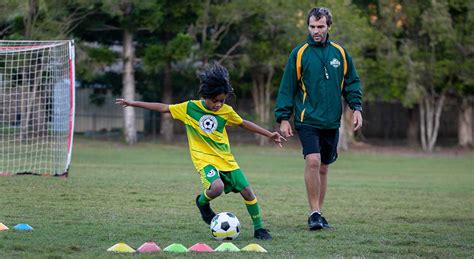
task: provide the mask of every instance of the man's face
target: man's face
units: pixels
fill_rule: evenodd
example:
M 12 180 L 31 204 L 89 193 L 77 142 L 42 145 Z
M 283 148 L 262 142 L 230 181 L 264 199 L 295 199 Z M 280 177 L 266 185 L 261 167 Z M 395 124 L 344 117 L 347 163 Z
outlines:
M 316 20 L 315 16 L 311 16 L 309 20 L 308 30 L 312 37 L 315 42 L 320 43 L 325 42 L 326 40 L 329 27 L 327 25 L 326 17 L 324 16 L 318 20 Z

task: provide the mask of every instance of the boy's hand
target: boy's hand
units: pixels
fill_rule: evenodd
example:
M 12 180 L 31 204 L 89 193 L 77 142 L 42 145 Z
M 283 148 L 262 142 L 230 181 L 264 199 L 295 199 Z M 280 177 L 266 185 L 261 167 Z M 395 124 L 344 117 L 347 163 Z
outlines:
M 282 135 L 279 134 L 281 133 L 276 132 L 272 132 L 270 137 L 268 138 L 270 138 L 277 144 L 282 148 L 283 147 L 282 144 L 282 140 L 287 141 Z
M 131 106 L 131 101 L 129 101 L 125 99 L 121 98 L 117 98 L 115 102 L 115 104 L 116 104 L 120 105 L 124 107 Z

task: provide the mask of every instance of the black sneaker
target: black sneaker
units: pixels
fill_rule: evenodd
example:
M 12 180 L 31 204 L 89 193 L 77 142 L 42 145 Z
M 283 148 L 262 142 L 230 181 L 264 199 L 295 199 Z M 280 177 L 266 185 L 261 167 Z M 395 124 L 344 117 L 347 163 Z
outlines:
M 323 228 L 323 224 L 322 217 L 320 213 L 315 212 L 313 213 L 312 213 L 308 219 L 308 223 L 310 231 L 311 230 L 320 230 Z
M 323 224 L 323 229 L 330 229 L 332 228 L 330 224 L 329 224 L 325 218 L 326 217 L 321 216 L 322 226 Z
M 198 208 L 201 214 L 203 220 L 205 221 L 209 226 L 213 218 L 216 214 L 212 210 L 209 203 L 202 205 L 200 205 L 199 200 L 200 195 L 199 194 L 196 198 L 196 205 Z
M 261 240 L 272 240 L 272 238 L 271 234 L 270 234 L 268 229 L 261 228 L 254 231 L 254 237 Z

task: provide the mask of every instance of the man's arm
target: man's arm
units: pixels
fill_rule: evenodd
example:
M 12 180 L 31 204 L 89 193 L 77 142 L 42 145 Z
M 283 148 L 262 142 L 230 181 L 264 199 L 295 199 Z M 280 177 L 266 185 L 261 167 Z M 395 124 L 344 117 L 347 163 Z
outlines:
M 170 111 L 169 106 L 170 105 L 157 102 L 146 102 L 136 101 L 126 100 L 122 98 L 118 98 L 115 103 L 124 107 L 129 107 L 127 106 L 133 107 L 137 107 L 146 109 L 160 112 L 161 113 L 169 113 Z
M 298 85 L 296 71 L 296 51 L 298 50 L 293 50 L 288 60 L 281 80 L 276 102 L 276 106 L 274 112 L 277 123 L 281 123 L 282 120 L 289 120 L 292 116 L 294 105 L 294 99 Z
M 350 55 L 347 51 L 345 51 L 347 59 L 347 63 L 348 67 L 347 73 L 344 79 L 344 85 L 342 93 L 345 100 L 349 106 L 353 111 L 353 126 L 355 131 L 362 127 L 363 120 L 362 115 L 362 93 L 360 81 L 359 77 Z

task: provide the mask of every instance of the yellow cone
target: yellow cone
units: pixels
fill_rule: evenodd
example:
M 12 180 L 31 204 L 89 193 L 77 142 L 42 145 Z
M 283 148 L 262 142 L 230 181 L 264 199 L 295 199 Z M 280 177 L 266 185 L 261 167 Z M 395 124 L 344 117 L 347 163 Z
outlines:
M 8 230 L 9 228 L 5 225 L 2 223 L 0 223 L 0 231 Z
M 108 251 L 122 253 L 132 253 L 136 252 L 135 250 L 126 244 L 124 243 L 118 243 L 108 249 L 106 250 Z
M 254 252 L 262 252 L 266 253 L 268 251 L 264 249 L 264 248 L 257 244 L 250 244 L 241 249 L 241 251 Z

